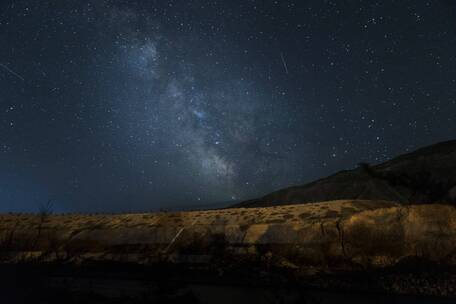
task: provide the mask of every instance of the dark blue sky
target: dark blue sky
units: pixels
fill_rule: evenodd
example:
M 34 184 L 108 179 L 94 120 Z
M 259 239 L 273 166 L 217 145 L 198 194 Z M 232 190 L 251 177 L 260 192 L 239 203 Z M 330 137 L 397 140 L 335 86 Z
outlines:
M 351 168 L 361 161 L 376 163 L 421 146 L 453 138 L 456 133 L 456 1 L 245 1 L 61 1 L 1 1 L 0 9 L 0 211 L 33 211 L 50 198 L 58 211 L 104 211 L 147 210 L 242 200 L 261 195 L 285 186 L 307 182 L 339 170 Z

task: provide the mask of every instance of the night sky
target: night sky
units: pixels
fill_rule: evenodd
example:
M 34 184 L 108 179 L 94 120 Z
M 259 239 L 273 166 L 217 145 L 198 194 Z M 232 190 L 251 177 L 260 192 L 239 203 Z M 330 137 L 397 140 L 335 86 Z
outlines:
M 35 211 L 50 198 L 58 212 L 89 211 L 115 212 L 183 208 L 202 205 L 214 206 L 259 196 L 283 187 L 304 183 L 340 170 L 353 168 L 361 161 L 376 163 L 422 146 L 456 138 L 456 1 L 358 1 L 354 0 L 276 1 L 66 1 L 0 1 L 0 211 Z

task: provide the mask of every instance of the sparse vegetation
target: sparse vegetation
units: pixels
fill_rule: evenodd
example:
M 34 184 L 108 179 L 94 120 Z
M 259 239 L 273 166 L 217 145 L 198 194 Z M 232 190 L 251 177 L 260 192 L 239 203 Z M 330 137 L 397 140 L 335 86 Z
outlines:
M 323 272 L 338 269 L 350 271 L 359 267 L 370 269 L 393 266 L 410 257 L 454 265 L 456 261 L 456 210 L 449 206 L 438 205 L 420 206 L 396 206 L 392 203 L 360 201 L 338 201 L 304 205 L 282 206 L 271 208 L 218 210 L 171 213 L 112 215 L 53 215 L 47 207 L 36 215 L 0 215 L 0 249 L 2 261 L 24 261 L 72 263 L 76 261 L 95 260 L 118 261 L 143 263 L 172 262 L 200 262 L 220 264 L 247 261 L 267 267 L 282 267 L 295 272 L 313 268 Z

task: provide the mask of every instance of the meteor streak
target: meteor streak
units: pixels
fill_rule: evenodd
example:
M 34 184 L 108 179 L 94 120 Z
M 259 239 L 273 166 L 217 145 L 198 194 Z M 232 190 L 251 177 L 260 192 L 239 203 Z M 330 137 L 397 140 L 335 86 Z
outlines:
M 283 53 L 280 53 L 281 58 L 284 68 L 286 72 L 286 74 L 288 74 L 288 70 L 287 65 L 284 58 Z
M 25 81 L 25 79 L 20 75 L 9 68 L 5 65 L 1 63 L 0 62 L 0 66 L 10 73 L 23 81 Z

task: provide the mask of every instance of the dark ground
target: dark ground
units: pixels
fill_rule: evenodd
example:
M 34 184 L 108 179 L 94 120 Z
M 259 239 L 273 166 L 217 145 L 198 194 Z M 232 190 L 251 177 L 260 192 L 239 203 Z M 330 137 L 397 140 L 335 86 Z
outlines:
M 275 270 L 267 272 L 254 268 L 237 269 L 223 273 L 216 269 L 180 266 L 166 264 L 150 267 L 122 264 L 111 264 L 78 266 L 50 265 L 2 265 L 0 271 L 2 303 L 89 303 L 103 304 L 108 303 L 268 303 L 422 303 L 454 303 L 455 299 L 434 297 L 386 294 L 380 290 L 379 278 L 394 275 L 393 273 L 385 274 L 358 273 L 343 277 L 331 276 L 321 276 L 318 282 L 301 282 Z M 429 276 L 428 272 L 414 275 L 414 278 Z M 322 284 L 329 286 L 324 289 L 312 285 Z

